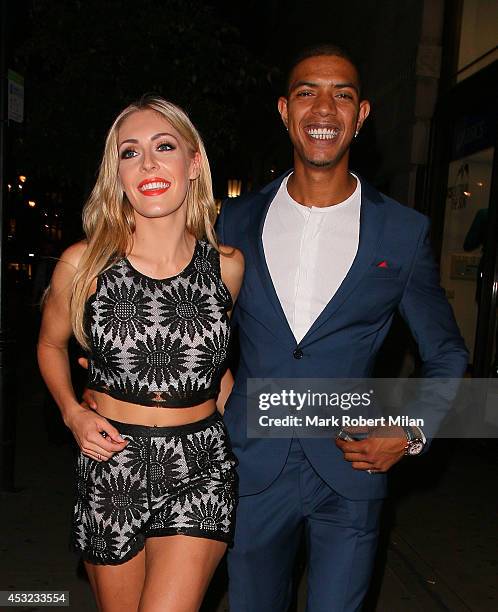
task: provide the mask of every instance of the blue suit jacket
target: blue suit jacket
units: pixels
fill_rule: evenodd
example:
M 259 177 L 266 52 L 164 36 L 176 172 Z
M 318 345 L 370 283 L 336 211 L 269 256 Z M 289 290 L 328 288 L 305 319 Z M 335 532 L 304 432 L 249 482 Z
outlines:
M 451 309 L 439 284 L 439 274 L 433 258 L 428 238 L 429 223 L 427 217 L 388 198 L 363 181 L 358 252 L 348 273 L 338 290 L 301 341 L 297 344 L 277 297 L 265 260 L 262 241 L 262 231 L 266 214 L 283 176 L 259 191 L 225 203 L 216 226 L 220 243 L 237 247 L 244 253 L 246 269 L 244 280 L 233 316 L 234 325 L 238 326 L 240 342 L 240 360 L 233 391 L 226 405 L 225 420 L 234 450 L 239 460 L 240 495 L 249 495 L 263 490 L 277 477 L 285 462 L 290 444 L 290 439 L 266 439 L 246 438 L 246 382 L 248 378 L 362 378 L 371 376 L 376 356 L 390 327 L 395 311 L 399 310 L 417 342 L 424 365 L 423 376 L 459 378 L 465 372 L 468 356 Z M 350 499 L 367 499 L 385 497 L 385 476 L 353 470 L 333 441 L 325 438 L 301 439 L 306 456 L 324 480 L 339 493 Z M 297 360 L 293 355 L 297 347 L 303 351 L 303 357 Z M 376 266 L 386 260 L 388 267 Z

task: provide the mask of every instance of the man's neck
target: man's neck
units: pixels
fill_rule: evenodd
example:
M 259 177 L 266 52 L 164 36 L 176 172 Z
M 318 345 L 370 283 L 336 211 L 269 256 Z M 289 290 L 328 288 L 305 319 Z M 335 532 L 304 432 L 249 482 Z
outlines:
M 334 205 L 342 202 L 352 195 L 356 187 L 356 179 L 349 172 L 346 166 L 338 166 L 330 168 L 312 168 L 301 163 L 296 163 L 293 174 L 289 177 L 287 188 L 289 195 L 296 201 L 306 206 L 325 207 Z

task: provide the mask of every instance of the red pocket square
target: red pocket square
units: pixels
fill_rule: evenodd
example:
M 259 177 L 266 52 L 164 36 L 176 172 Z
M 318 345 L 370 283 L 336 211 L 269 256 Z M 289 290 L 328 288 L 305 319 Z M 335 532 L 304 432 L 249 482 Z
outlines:
M 387 262 L 388 261 L 384 260 L 379 263 L 378 263 L 376 267 L 383 268 L 387 268 L 389 267 Z

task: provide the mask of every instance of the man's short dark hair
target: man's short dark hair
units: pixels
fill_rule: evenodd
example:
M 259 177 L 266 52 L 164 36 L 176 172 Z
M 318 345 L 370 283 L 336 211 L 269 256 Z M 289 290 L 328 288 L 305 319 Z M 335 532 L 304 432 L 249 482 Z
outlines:
M 312 57 L 325 56 L 334 56 L 342 58 L 348 61 L 355 69 L 357 73 L 359 89 L 361 89 L 361 77 L 359 68 L 357 63 L 349 51 L 338 45 L 331 43 L 322 43 L 320 44 L 311 45 L 302 49 L 292 58 L 287 67 L 284 85 L 285 88 L 284 95 L 288 95 L 290 86 L 290 81 L 292 73 L 296 66 L 303 61 Z

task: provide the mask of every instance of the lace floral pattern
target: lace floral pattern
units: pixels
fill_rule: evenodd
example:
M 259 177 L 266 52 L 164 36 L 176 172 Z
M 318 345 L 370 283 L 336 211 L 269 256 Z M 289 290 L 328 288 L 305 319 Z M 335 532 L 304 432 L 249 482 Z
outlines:
M 74 510 L 72 542 L 73 548 L 91 562 L 102 564 L 120 564 L 137 554 L 143 548 L 146 537 L 186 534 L 218 540 L 230 543 L 233 537 L 237 490 L 236 460 L 230 448 L 221 418 L 216 414 L 200 424 L 173 428 L 179 433 L 155 436 L 155 429 L 129 425 L 122 435 L 129 442 L 124 450 L 114 455 L 111 461 L 98 463 L 80 453 L 77 465 L 77 492 Z M 143 429 L 148 429 L 148 435 L 144 435 Z M 137 429 L 136 435 L 131 431 Z
M 88 336 L 91 342 L 88 387 L 108 394 L 122 400 L 149 406 L 179 407 L 195 405 L 215 396 L 226 365 L 230 335 L 230 328 L 227 313 L 232 306 L 231 297 L 222 281 L 217 251 L 207 241 L 197 241 L 191 262 L 181 273 L 168 279 L 160 280 L 147 277 L 134 269 L 126 258 L 117 261 L 99 276 L 96 293 L 87 303 L 86 322 Z

